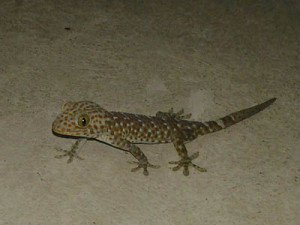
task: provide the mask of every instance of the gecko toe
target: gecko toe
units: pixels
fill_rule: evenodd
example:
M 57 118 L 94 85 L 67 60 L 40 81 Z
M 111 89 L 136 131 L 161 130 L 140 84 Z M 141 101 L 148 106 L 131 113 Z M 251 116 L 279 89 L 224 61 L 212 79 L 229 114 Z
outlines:
M 189 170 L 187 164 L 185 167 L 184 165 L 183 174 L 186 176 L 190 175 L 189 174 Z
M 200 172 L 207 172 L 207 169 L 205 168 L 197 166 L 199 165 L 192 164 L 192 167 L 199 171 Z

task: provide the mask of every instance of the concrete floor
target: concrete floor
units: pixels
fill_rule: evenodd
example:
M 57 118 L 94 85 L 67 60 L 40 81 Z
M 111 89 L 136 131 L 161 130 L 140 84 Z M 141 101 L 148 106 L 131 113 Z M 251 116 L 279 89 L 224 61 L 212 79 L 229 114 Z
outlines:
M 64 1 L 2 0 L 0 4 L 0 93 L 0 224 L 9 225 L 67 224 L 90 225 L 98 224 L 163 225 L 255 225 L 294 225 L 299 224 L 300 194 L 299 182 L 300 160 L 299 88 L 300 84 L 299 68 L 300 6 L 296 1 L 126 1 Z M 172 107 L 194 113 L 192 119 L 202 121 L 211 120 L 267 100 L 272 97 L 278 97 L 277 101 L 269 108 L 253 117 L 229 129 L 201 137 L 187 145 L 190 154 L 200 150 L 200 156 L 195 163 L 208 169 L 208 173 L 200 173 L 192 169 L 189 177 L 182 176 L 182 171 L 174 172 L 169 169 L 168 161 L 178 160 L 172 144 L 140 146 L 152 163 L 161 165 L 161 169 L 151 170 L 147 178 L 140 172 L 130 173 L 132 155 L 95 141 L 88 142 L 79 154 L 86 159 L 67 164 L 65 159 L 55 159 L 56 147 L 69 148 L 75 140 L 56 137 L 51 133 L 51 125 L 64 101 L 90 100 L 98 103 L 106 109 L 151 115 L 160 110 L 165 111 Z

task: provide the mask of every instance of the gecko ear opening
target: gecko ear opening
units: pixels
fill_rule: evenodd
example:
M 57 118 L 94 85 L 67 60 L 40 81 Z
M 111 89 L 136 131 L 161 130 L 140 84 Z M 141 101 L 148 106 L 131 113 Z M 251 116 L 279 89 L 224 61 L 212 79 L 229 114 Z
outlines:
M 78 119 L 78 125 L 81 127 L 87 127 L 89 125 L 90 119 L 88 115 L 87 114 L 83 114 L 79 116 Z

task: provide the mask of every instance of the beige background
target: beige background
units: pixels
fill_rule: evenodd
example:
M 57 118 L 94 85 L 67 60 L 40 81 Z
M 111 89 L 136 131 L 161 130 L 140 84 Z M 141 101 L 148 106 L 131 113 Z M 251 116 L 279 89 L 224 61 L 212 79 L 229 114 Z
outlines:
M 214 225 L 295 224 L 300 221 L 299 155 L 299 68 L 300 6 L 294 1 L 141 1 L 59 1 L 1 0 L 0 7 L 0 191 L 0 225 L 23 224 L 27 225 L 48 224 L 77 224 L 81 225 L 104 224 Z M 279 98 L 272 106 L 254 117 L 227 130 L 201 137 L 187 145 L 190 154 L 200 150 L 200 156 L 195 163 L 208 169 L 208 173 L 199 173 L 192 169 L 189 177 L 183 177 L 182 171 L 174 173 L 169 168 L 168 162 L 178 158 L 171 144 L 140 146 L 153 164 L 162 165 L 159 170 L 151 170 L 148 178 L 140 172 L 130 173 L 132 166 L 126 162 L 134 160 L 131 155 L 95 141 L 88 142 L 80 153 L 85 160 L 67 164 L 65 159 L 55 159 L 55 147 L 69 148 L 75 140 L 56 137 L 51 132 L 51 124 L 60 110 L 60 106 L 67 101 L 91 100 L 110 110 L 154 115 L 159 110 L 165 111 L 172 107 L 178 110 L 182 107 L 188 112 L 193 112 L 193 120 L 211 120 L 264 101 L 272 97 Z

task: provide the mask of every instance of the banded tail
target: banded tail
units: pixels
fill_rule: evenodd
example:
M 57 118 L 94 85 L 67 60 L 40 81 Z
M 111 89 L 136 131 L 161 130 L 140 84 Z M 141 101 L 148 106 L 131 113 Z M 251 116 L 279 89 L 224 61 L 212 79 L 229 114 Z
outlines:
M 258 105 L 256 105 L 252 107 L 235 112 L 226 116 L 215 121 L 210 121 L 198 124 L 199 128 L 198 126 L 199 135 L 202 135 L 218 131 L 222 129 L 225 129 L 241 121 L 250 117 L 263 110 L 272 104 L 276 99 L 277 98 L 273 98 L 271 99 Z

